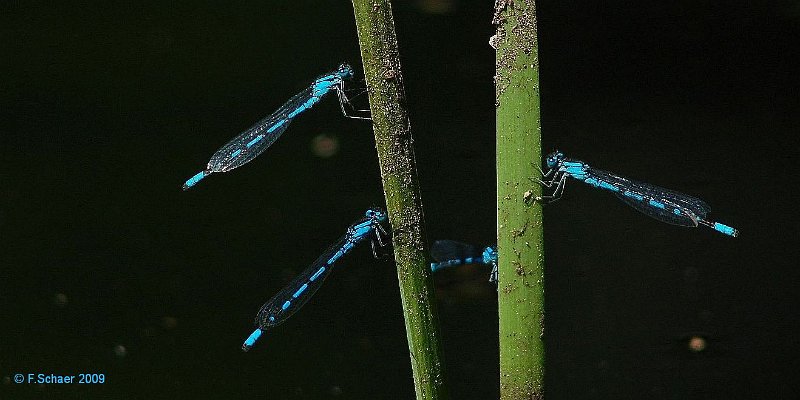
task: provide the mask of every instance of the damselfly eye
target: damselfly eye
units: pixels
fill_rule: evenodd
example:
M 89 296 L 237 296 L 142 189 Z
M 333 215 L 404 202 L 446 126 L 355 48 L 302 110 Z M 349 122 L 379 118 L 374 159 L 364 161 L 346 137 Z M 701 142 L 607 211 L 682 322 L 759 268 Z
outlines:
M 352 67 L 351 67 L 347 64 L 343 64 L 339 67 L 338 71 L 341 76 L 344 77 L 349 78 L 347 77 L 352 77 L 353 73 Z

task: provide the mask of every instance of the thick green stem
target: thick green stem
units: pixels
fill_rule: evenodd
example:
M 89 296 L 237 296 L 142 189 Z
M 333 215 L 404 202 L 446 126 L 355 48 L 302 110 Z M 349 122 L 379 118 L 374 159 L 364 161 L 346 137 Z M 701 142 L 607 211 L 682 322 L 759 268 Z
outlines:
M 543 399 L 544 355 L 544 286 L 542 208 L 532 202 L 534 197 L 541 194 L 541 188 L 529 179 L 539 176 L 536 167 L 541 159 L 541 144 L 538 54 L 534 0 L 514 0 L 501 2 L 495 21 L 498 25 L 497 33 L 492 42 L 497 47 L 496 60 L 496 98 L 498 222 L 499 286 L 500 398 L 506 400 Z
M 353 0 L 357 30 L 368 91 L 372 119 L 389 219 L 393 232 L 393 242 L 407 335 L 417 399 L 446 399 L 446 393 L 443 381 L 443 366 L 434 292 L 426 258 L 426 245 L 422 204 L 418 183 L 410 125 L 405 104 L 405 96 L 390 0 Z

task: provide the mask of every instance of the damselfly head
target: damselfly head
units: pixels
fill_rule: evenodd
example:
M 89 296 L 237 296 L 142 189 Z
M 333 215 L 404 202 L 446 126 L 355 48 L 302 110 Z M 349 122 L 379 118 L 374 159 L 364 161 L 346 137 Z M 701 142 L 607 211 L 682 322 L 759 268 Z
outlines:
M 342 63 L 339 67 L 337 73 L 342 79 L 349 79 L 353 78 L 354 74 L 352 67 L 348 64 L 346 63 Z
M 375 207 L 367 210 L 365 214 L 366 217 L 372 219 L 379 221 L 377 222 L 382 222 L 386 220 L 387 216 L 385 212 L 381 208 Z
M 546 162 L 548 168 L 555 168 L 560 162 L 564 160 L 565 157 L 564 154 L 557 150 L 554 151 L 547 155 Z
M 484 249 L 482 256 L 483 262 L 485 264 L 494 264 L 496 263 L 498 259 L 498 255 L 497 250 L 493 247 L 489 246 Z

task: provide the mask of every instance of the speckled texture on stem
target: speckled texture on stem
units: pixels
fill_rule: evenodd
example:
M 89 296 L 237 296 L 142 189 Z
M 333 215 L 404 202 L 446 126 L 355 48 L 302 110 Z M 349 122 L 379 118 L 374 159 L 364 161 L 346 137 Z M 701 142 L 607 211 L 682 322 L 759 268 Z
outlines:
M 417 399 L 446 399 L 447 395 L 444 384 L 442 355 L 433 285 L 425 255 L 424 219 L 416 169 L 410 125 L 405 105 L 405 95 L 391 7 L 389 0 L 353 0 L 356 23 L 363 62 L 389 220 L 393 230 L 393 242 L 407 335 Z
M 498 197 L 499 304 L 500 370 L 500 398 L 506 400 L 543 399 L 544 355 L 544 305 L 542 209 L 540 205 L 531 203 L 531 199 L 541 194 L 541 187 L 530 180 L 540 175 L 536 168 L 541 159 L 541 139 L 539 97 L 539 77 L 535 9 L 534 0 L 503 0 L 497 2 L 498 9 L 496 15 L 497 31 L 492 43 L 497 47 L 496 64 L 497 193 Z

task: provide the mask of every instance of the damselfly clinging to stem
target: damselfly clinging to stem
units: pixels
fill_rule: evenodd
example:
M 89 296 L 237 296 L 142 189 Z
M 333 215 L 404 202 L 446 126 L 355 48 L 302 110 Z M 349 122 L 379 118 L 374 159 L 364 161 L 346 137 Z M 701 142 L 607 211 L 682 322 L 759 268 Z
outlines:
M 368 209 L 363 217 L 354 223 L 348 228 L 346 233 L 324 252 L 319 258 L 262 306 L 255 319 L 256 328 L 242 345 L 242 351 L 248 351 L 264 332 L 284 322 L 307 302 L 315 294 L 331 271 L 334 265 L 340 258 L 353 249 L 355 245 L 365 240 L 370 240 L 375 254 L 375 243 L 384 246 L 382 237 L 386 232 L 382 225 L 388 219 L 385 211 L 377 207 Z
M 342 113 L 347 117 L 358 119 L 371 119 L 367 117 L 348 114 L 346 107 L 353 108 L 345 93 L 344 82 L 353 78 L 353 69 L 346 63 L 340 65 L 337 70 L 319 77 L 307 88 L 294 96 L 275 111 L 238 135 L 215 152 L 210 159 L 205 169 L 188 179 L 183 186 L 183 190 L 187 190 L 212 173 L 227 172 L 245 164 L 252 160 L 262 153 L 278 139 L 296 116 L 312 107 L 321 100 L 324 96 L 332 91 L 336 91 Z
M 591 167 L 583 161 L 567 158 L 559 151 L 554 151 L 547 156 L 546 161 L 547 171 L 542 171 L 544 180 L 537 180 L 547 188 L 555 187 L 551 194 L 537 197 L 537 201 L 553 202 L 561 198 L 568 176 L 592 186 L 613 192 L 619 199 L 635 209 L 653 218 L 666 223 L 689 227 L 706 226 L 731 237 L 737 237 L 739 233 L 737 229 L 718 222 L 707 220 L 707 215 L 710 211 L 710 207 L 703 201 L 694 197 L 647 183 L 635 181 L 622 177 L 616 174 Z

